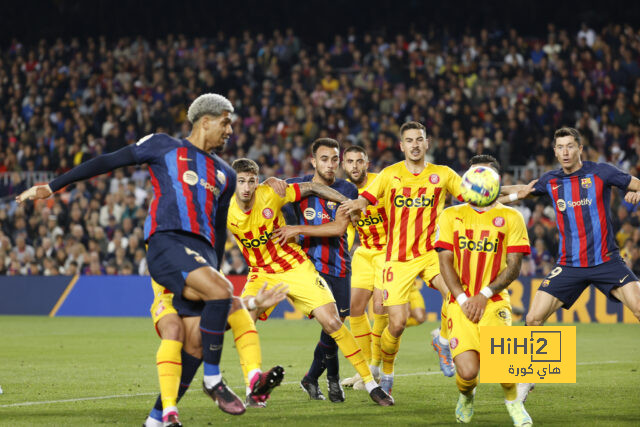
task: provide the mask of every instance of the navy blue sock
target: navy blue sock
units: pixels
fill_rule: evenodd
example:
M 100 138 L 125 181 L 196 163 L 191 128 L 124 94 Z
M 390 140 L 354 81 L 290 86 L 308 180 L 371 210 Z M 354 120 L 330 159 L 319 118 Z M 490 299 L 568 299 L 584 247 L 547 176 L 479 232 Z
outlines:
M 178 402 L 188 389 L 202 361 L 203 360 L 190 355 L 183 350 L 181 351 L 182 365 L 182 371 L 178 395 Z M 162 419 L 163 406 L 162 405 L 161 397 L 159 394 L 153 409 L 150 414 L 151 417 L 161 421 Z
M 334 339 L 328 334 L 322 331 L 320 341 L 323 345 L 324 354 L 325 360 L 325 364 L 327 372 L 327 376 L 339 376 L 339 368 L 338 347 Z
M 323 345 L 325 345 L 320 341 L 319 341 L 314 351 L 314 358 L 312 362 L 311 366 L 307 374 L 307 376 L 317 381 L 320 376 L 322 375 L 326 368 L 325 361 Z
M 227 323 L 227 319 L 231 306 L 231 298 L 227 299 L 212 300 L 206 301 L 201 315 L 200 328 L 202 335 L 202 340 L 204 367 L 204 375 L 215 375 L 219 373 L 219 364 L 221 356 L 225 331 Z

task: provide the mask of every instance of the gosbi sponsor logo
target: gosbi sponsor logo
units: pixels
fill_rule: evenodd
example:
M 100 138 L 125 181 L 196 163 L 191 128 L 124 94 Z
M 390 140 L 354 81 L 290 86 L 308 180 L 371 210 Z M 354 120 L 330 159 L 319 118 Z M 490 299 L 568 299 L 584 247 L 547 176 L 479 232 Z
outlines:
M 267 231 L 259 237 L 252 239 L 247 239 L 245 238 L 240 240 L 243 246 L 248 249 L 252 248 L 256 248 L 269 242 L 271 239 L 273 233 Z
M 358 227 L 362 227 L 366 226 L 375 225 L 383 223 L 383 219 L 381 214 L 377 215 L 379 216 L 369 216 L 365 218 L 358 221 L 357 223 Z
M 434 205 L 435 195 L 432 195 L 430 199 L 423 195 L 419 197 L 412 198 L 401 195 L 396 195 L 393 200 L 394 205 L 399 208 L 405 207 L 410 208 L 421 208 L 430 207 Z
M 498 244 L 498 238 L 493 243 L 486 238 L 476 241 L 468 239 L 466 236 L 460 236 L 458 240 L 459 249 L 463 250 L 467 249 L 471 251 L 486 252 L 497 252 Z
M 583 199 L 576 201 L 568 201 L 568 202 L 562 199 L 558 199 L 556 203 L 558 210 L 562 212 L 566 210 L 568 207 L 573 208 L 584 206 L 591 206 L 592 202 L 593 201 L 589 198 L 583 198 Z

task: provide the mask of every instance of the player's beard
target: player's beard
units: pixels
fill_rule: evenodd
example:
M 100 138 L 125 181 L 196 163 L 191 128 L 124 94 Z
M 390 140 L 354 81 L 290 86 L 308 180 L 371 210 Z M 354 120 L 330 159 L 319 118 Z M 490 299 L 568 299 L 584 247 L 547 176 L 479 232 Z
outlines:
M 334 183 L 335 181 L 335 171 L 333 175 L 334 176 L 329 176 L 326 174 L 318 170 L 316 170 L 319 176 L 326 182 L 330 185 Z
M 351 173 L 345 171 L 347 174 L 349 178 L 349 180 L 357 186 L 358 186 L 363 183 L 366 178 L 366 173 L 364 172 L 361 173 L 358 179 L 355 179 Z

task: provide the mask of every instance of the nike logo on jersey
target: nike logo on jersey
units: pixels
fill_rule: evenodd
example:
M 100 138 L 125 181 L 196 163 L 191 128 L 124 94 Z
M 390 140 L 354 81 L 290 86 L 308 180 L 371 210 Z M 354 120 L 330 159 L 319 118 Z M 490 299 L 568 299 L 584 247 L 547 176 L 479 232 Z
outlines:
M 340 309 L 340 311 L 339 309 L 340 313 L 345 313 L 349 310 L 347 309 Z
M 554 191 L 558 189 L 561 185 L 556 185 L 558 186 L 552 186 L 552 190 Z
M 620 278 L 619 283 L 621 283 L 630 275 L 626 275 L 621 279 Z
M 181 161 L 191 161 L 192 159 L 185 157 L 180 156 L 179 159 Z

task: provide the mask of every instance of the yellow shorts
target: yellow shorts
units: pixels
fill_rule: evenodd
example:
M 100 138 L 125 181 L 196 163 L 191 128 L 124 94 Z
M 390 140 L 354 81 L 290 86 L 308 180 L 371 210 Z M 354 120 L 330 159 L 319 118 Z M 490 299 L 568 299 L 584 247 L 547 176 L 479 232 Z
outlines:
M 418 308 L 425 309 L 425 305 L 423 297 L 420 291 L 422 287 L 422 280 L 419 279 L 415 279 L 414 284 L 410 292 L 409 298 L 410 308 L 412 310 Z
M 384 265 L 386 253 L 383 251 L 368 249 L 363 246 L 359 246 L 356 250 L 353 255 L 351 263 L 352 268 L 351 285 L 352 288 L 358 288 L 373 291 L 374 288 L 382 290 L 382 272 Z
M 453 358 L 467 350 L 474 350 L 480 353 L 480 326 L 511 326 L 512 322 L 510 301 L 505 300 L 495 301 L 488 300 L 485 311 L 480 321 L 476 325 L 465 316 L 457 302 L 449 302 L 447 309 L 447 321 L 448 337 Z
M 399 261 L 386 261 L 383 270 L 383 294 L 385 306 L 401 305 L 410 301 L 410 293 L 413 288 L 416 277 L 421 277 L 428 285 L 436 275 L 440 274 L 438 256 L 436 251 L 434 250 L 412 260 L 403 262 Z
M 154 299 L 150 309 L 152 320 L 155 326 L 163 317 L 169 314 L 178 314 L 173 305 L 173 298 L 174 294 L 156 282 L 155 280 L 151 279 L 152 289 L 153 289 Z
M 289 291 L 288 296 L 291 300 L 294 306 L 308 316 L 314 309 L 329 303 L 335 303 L 335 300 L 328 286 L 325 281 L 318 273 L 310 261 L 306 261 L 290 270 L 279 273 L 267 273 L 261 272 L 248 274 L 246 283 L 242 292 L 241 297 L 250 296 L 255 296 L 266 281 L 268 289 L 280 283 L 286 283 L 289 287 Z M 266 320 L 275 307 L 270 308 L 260 316 L 260 320 Z

